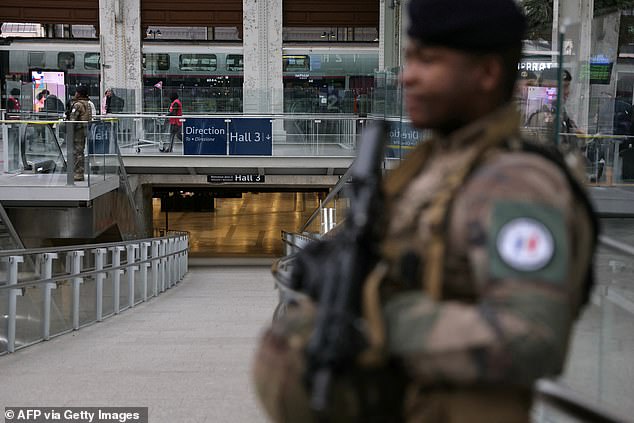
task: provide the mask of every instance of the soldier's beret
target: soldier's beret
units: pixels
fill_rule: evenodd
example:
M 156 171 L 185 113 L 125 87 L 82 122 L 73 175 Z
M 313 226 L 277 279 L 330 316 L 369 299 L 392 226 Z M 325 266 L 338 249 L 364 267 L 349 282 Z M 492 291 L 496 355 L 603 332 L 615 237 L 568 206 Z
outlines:
M 409 17 L 410 21 L 407 32 L 410 37 L 424 44 L 441 46 L 476 52 L 493 52 L 502 51 L 509 47 L 521 45 L 526 27 L 526 18 L 514 0 L 411 0 L 409 4 Z
M 546 81 L 557 81 L 558 75 L 558 68 L 554 67 L 545 69 L 544 69 L 540 75 L 539 79 L 539 83 Z M 572 77 L 569 71 L 565 69 L 562 69 L 562 81 L 571 81 Z

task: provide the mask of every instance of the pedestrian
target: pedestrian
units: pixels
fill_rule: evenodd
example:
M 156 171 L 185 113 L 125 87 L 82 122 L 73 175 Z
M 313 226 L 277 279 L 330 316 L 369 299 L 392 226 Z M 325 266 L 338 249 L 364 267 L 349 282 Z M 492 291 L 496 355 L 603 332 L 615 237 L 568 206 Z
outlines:
M 383 184 L 384 206 L 371 216 L 383 216 L 376 228 L 380 233 L 375 264 L 364 284 L 359 307 L 361 316 L 352 326 L 364 340 L 365 348 L 336 369 L 327 407 L 319 416 L 310 408 L 310 394 L 324 379 L 306 379 L 306 369 L 312 366 L 305 354 L 320 307 L 321 293 L 313 287 L 293 286 L 309 296 L 290 305 L 288 314 L 275 322 L 262 338 L 253 364 L 257 393 L 270 417 L 278 422 L 355 421 L 392 422 L 530 422 L 533 384 L 538 378 L 559 376 L 563 369 L 573 325 L 587 301 L 592 280 L 592 262 L 597 230 L 593 211 L 581 183 L 557 151 L 521 138 L 519 116 L 513 94 L 526 20 L 514 0 L 463 0 L 458 4 L 444 0 L 410 0 L 409 5 L 409 41 L 402 78 L 406 110 L 414 127 L 434 130 L 434 136 L 418 145 L 396 170 L 390 172 Z M 335 259 L 319 262 L 319 273 L 326 276 Z
M 44 89 L 38 93 L 34 104 L 35 112 L 42 112 L 44 109 L 44 107 L 46 99 L 50 93 L 48 90 Z
M 170 130 L 170 141 L 168 147 L 161 146 L 158 151 L 165 152 L 172 152 L 173 149 L 174 139 L 177 138 L 182 142 L 182 123 L 179 117 L 183 115 L 182 108 L 182 104 L 177 93 L 173 92 L 170 96 L 171 103 L 168 110 L 168 116 L 177 116 L 169 118 Z
M 74 96 L 71 101 L 71 105 L 69 117 L 70 125 L 73 125 L 73 146 L 74 178 L 75 181 L 84 181 L 84 153 L 86 141 L 87 130 L 86 123 L 80 123 L 92 121 L 92 113 L 90 105 L 90 101 L 88 95 L 88 88 L 85 86 L 78 86 Z
M 113 88 L 108 88 L 105 92 L 104 96 L 101 103 L 101 114 L 120 113 L 123 111 L 124 104 L 124 100 L 120 97 L 116 95 Z
M 7 112 L 10 113 L 15 113 L 20 112 L 21 108 L 20 101 L 19 102 L 20 95 L 20 91 L 18 88 L 14 88 L 10 90 L 10 95 L 7 100 Z

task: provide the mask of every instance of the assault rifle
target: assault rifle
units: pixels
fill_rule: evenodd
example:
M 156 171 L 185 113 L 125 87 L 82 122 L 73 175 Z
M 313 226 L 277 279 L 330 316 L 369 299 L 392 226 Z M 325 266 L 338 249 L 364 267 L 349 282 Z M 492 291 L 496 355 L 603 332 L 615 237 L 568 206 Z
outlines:
M 311 395 L 311 406 L 319 415 L 325 413 L 328 407 L 333 375 L 339 373 L 352 362 L 365 345 L 360 319 L 363 282 L 377 261 L 382 225 L 383 198 L 381 189 L 382 169 L 387 129 L 386 122 L 381 122 L 367 128 L 363 133 L 357 157 L 352 165 L 349 195 L 350 205 L 342 228 L 334 238 L 310 244 L 298 254 L 291 277 L 291 287 L 307 292 L 317 303 L 317 312 L 315 328 L 305 351 L 307 367 L 305 380 Z

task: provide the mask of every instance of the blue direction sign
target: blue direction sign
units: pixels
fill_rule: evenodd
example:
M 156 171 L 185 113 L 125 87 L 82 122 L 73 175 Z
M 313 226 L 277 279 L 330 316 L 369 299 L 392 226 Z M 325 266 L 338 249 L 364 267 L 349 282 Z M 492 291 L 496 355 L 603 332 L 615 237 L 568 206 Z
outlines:
M 229 124 L 228 140 L 229 144 L 229 155 L 272 155 L 272 123 L 270 119 L 264 118 L 232 118 Z
M 407 122 L 395 121 L 397 122 L 389 122 L 389 129 L 387 155 L 389 157 L 404 157 L 409 151 L 413 150 L 423 138 L 424 132 L 412 126 Z
M 227 155 L 227 136 L 225 120 L 220 118 L 206 118 L 204 119 L 186 119 L 184 125 L 184 155 Z

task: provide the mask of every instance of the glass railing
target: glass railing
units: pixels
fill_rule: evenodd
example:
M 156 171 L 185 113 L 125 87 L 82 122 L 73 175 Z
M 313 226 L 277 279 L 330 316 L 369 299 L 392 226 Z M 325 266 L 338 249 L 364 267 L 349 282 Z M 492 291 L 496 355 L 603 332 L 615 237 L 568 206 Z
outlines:
M 0 252 L 0 355 L 13 352 L 27 346 L 108 318 L 160 294 L 182 280 L 188 269 L 188 234 L 172 232 L 163 237 L 108 244 L 80 245 L 61 248 L 14 250 Z
M 0 147 L 3 158 L 3 172 L 7 175 L 29 174 L 38 175 L 37 181 L 29 181 L 41 185 L 68 185 L 91 186 L 110 178 L 118 178 L 121 172 L 116 144 L 110 144 L 108 139 L 114 139 L 117 121 L 108 119 L 89 122 L 79 122 L 56 120 L 16 120 L 11 119 L 0 121 L 1 143 Z M 84 153 L 81 158 L 77 157 L 77 144 L 83 141 Z M 82 178 L 74 178 L 75 174 L 81 174 Z
M 172 156 L 186 155 L 191 156 L 201 155 L 222 156 L 329 157 L 355 157 L 356 147 L 360 134 L 367 123 L 369 119 L 346 115 L 282 115 L 268 114 L 264 115 L 252 114 L 230 115 L 185 115 L 177 117 L 162 115 L 133 115 L 120 114 L 112 116 L 118 120 L 113 134 L 123 155 L 162 155 L 166 153 Z
M 590 304 L 585 309 L 575 328 L 566 369 L 560 382 L 589 400 L 620 415 L 627 416 L 634 416 L 634 405 L 631 400 L 634 396 L 634 365 L 634 248 L 632 244 L 631 229 L 632 221 L 623 219 L 605 219 L 602 221 L 604 232 L 612 238 L 601 238 L 601 245 L 595 257 L 595 287 Z M 626 242 L 615 241 L 615 238 Z

